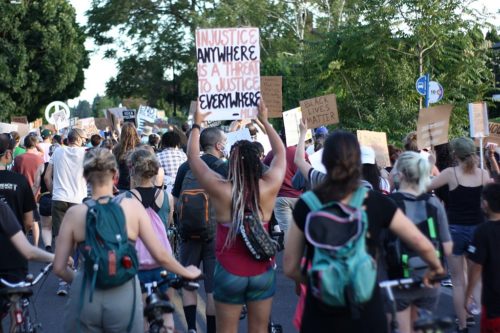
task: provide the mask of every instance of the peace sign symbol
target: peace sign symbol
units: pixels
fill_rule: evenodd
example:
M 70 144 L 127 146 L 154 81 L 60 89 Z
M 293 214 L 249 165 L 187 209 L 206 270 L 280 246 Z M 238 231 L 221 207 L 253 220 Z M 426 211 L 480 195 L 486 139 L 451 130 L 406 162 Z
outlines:
M 48 105 L 47 106 L 45 110 L 45 117 L 47 121 L 51 124 L 56 124 L 58 121 L 57 117 L 58 118 L 63 118 L 67 120 L 70 118 L 70 110 L 68 106 L 63 102 L 59 101 L 56 101 L 52 102 Z M 51 109 L 54 109 L 54 113 L 53 111 L 51 115 Z M 53 116 L 56 115 L 56 117 Z

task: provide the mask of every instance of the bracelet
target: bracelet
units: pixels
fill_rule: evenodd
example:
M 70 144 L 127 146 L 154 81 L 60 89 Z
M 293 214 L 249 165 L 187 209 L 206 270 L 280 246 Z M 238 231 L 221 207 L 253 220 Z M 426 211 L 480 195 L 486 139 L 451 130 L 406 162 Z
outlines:
M 202 130 L 201 129 L 200 125 L 196 124 L 193 124 L 192 126 L 192 130 L 193 129 L 197 128 L 198 130 Z

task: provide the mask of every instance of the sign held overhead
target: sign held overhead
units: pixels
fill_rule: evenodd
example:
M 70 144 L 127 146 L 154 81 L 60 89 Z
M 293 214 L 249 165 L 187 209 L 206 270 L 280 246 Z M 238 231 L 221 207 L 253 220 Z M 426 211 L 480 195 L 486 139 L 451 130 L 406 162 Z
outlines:
M 307 121 L 307 126 L 310 128 L 316 128 L 324 125 L 333 124 L 339 123 L 339 119 L 336 100 L 336 96 L 332 94 L 301 101 L 300 102 L 300 106 L 304 117 Z

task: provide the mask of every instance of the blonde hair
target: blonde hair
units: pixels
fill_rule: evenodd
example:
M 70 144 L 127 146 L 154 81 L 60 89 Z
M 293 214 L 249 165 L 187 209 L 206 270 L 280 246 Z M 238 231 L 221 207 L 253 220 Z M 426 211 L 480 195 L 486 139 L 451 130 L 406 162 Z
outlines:
M 401 173 L 407 183 L 412 185 L 416 185 L 418 190 L 418 194 L 425 193 L 431 181 L 430 178 L 430 173 L 431 167 L 428 159 L 424 157 L 418 153 L 410 151 L 408 151 L 401 154 L 396 162 L 394 167 L 397 172 Z
M 138 183 L 145 179 L 149 179 L 157 175 L 160 165 L 158 160 L 155 154 L 150 150 L 145 147 L 140 147 L 135 149 L 130 152 L 127 158 L 127 164 L 130 169 L 130 176 Z
M 88 151 L 85 155 L 83 165 L 83 174 L 86 180 L 93 185 L 105 183 L 108 179 L 108 178 L 112 178 L 117 171 L 117 163 L 115 158 L 111 151 L 105 148 L 95 148 Z

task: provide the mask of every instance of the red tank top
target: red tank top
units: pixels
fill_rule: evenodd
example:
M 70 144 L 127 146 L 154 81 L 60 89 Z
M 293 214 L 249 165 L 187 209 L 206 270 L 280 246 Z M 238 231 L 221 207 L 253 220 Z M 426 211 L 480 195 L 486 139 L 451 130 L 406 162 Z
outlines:
M 229 232 L 229 225 L 220 223 L 217 223 L 216 242 L 215 246 L 216 248 L 216 256 L 217 260 L 222 267 L 230 273 L 235 275 L 248 277 L 263 274 L 274 264 L 274 258 L 270 261 L 258 261 L 253 258 L 246 247 L 242 238 L 238 236 L 230 247 L 223 248 Z M 267 228 L 268 223 L 263 223 L 264 227 Z

